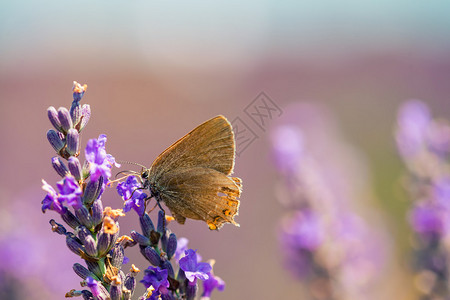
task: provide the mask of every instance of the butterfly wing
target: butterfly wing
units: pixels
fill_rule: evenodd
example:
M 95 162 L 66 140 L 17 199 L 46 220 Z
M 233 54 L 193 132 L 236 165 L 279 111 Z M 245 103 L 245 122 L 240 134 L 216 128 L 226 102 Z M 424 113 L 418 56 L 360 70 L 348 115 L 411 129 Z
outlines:
M 234 177 L 229 177 L 222 173 L 212 168 L 196 167 L 179 169 L 175 172 L 167 172 L 159 179 L 160 196 L 172 213 L 172 214 L 179 223 L 183 224 L 186 218 L 201 220 L 205 221 L 211 230 L 219 229 L 226 223 L 230 223 L 239 226 L 234 220 L 234 216 L 238 214 L 240 201 L 236 199 L 241 195 L 241 179 Z
M 153 163 L 150 169 L 150 177 L 152 181 L 157 183 L 162 175 L 168 172 L 184 168 L 201 167 L 213 169 L 226 175 L 231 175 L 234 165 L 235 145 L 234 136 L 231 125 L 224 116 L 219 115 L 201 124 L 176 142 L 159 155 Z

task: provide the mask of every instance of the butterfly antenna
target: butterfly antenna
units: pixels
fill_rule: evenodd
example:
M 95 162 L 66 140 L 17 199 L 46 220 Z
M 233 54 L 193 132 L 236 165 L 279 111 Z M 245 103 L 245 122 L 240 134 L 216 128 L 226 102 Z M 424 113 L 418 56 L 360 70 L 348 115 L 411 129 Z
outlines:
M 117 161 L 118 163 L 123 164 L 130 164 L 142 167 L 142 168 L 147 169 L 147 167 L 138 163 L 126 161 Z
M 130 172 L 130 173 L 117 179 L 110 181 L 106 184 L 109 186 L 111 186 L 111 184 L 118 182 L 122 180 L 131 176 L 140 176 L 140 174 L 136 172 L 133 171 L 129 172 L 131 171 L 123 171 L 116 174 L 116 178 L 119 173 L 121 173 Z

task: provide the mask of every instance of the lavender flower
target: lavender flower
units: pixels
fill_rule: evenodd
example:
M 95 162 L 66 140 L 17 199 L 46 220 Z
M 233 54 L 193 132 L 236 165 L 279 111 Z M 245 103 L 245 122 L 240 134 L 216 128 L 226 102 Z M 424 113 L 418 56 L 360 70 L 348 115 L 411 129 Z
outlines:
M 308 104 L 295 104 L 288 108 L 271 132 L 274 163 L 282 177 L 282 184 L 279 190 L 280 201 L 288 210 L 281 223 L 279 234 L 279 240 L 286 267 L 308 287 L 311 299 L 368 299 L 368 289 L 378 278 L 380 269 L 383 263 L 383 243 L 380 223 L 369 227 L 355 210 L 353 204 L 364 200 L 353 195 L 361 195 L 359 187 L 364 190 L 365 175 L 357 154 L 353 149 L 343 142 L 331 118 L 322 108 Z
M 101 175 L 105 178 L 111 178 L 111 169 L 113 165 L 120 168 L 120 165 L 116 163 L 114 157 L 111 155 L 106 153 L 105 146 L 106 140 L 106 135 L 101 134 L 98 139 L 92 139 L 88 141 L 86 148 L 86 159 L 90 164 L 90 172 L 91 180 L 96 181 Z
M 125 202 L 124 207 L 124 212 L 127 212 L 133 209 L 137 212 L 139 216 L 142 216 L 145 211 L 145 199 L 147 198 L 147 194 L 144 193 L 142 189 L 138 189 L 143 185 L 137 180 L 137 178 L 133 176 L 128 176 L 125 182 L 119 183 L 117 187 L 118 194 L 122 197 Z
M 198 262 L 197 257 L 196 251 L 192 250 L 193 249 L 189 249 L 185 251 L 185 256 L 179 260 L 180 267 L 184 272 L 186 277 L 190 282 L 194 282 L 196 279 L 205 280 L 209 278 L 208 274 L 212 268 L 210 264 L 206 263 Z
M 129 299 L 135 290 L 134 277 L 139 270 L 133 267 L 127 276 L 120 270 L 124 259 L 123 247 L 119 240 L 119 229 L 118 218 L 124 214 L 120 211 L 107 208 L 103 209 L 101 198 L 102 193 L 106 186 L 105 182 L 109 180 L 112 166 L 116 165 L 114 157 L 105 151 L 106 135 L 100 135 L 98 139 L 89 140 L 86 149 L 86 161 L 85 165 L 89 165 L 90 172 L 86 172 L 77 158 L 79 154 L 80 131 L 85 127 L 90 116 L 90 109 L 88 105 L 81 106 L 80 101 L 86 90 L 86 86 L 82 86 L 75 82 L 73 90 L 74 99 L 70 111 L 65 108 L 59 108 L 57 112 L 52 106 L 48 110 L 48 115 L 52 125 L 59 131 L 48 135 L 49 141 L 60 157 L 52 159 L 53 166 L 59 175 L 63 176 L 62 180 L 56 183 L 58 192 L 43 180 L 43 188 L 47 193 L 42 203 L 42 211 L 53 210 L 60 214 L 62 218 L 76 233 L 68 231 L 63 225 L 51 220 L 52 229 L 55 233 L 65 236 L 67 247 L 74 253 L 84 259 L 87 267 L 77 263 L 73 267 L 76 274 L 83 278 L 90 291 L 85 290 L 81 291 L 71 290 L 66 296 L 74 296 L 81 295 L 86 299 L 122 299 Z M 60 158 L 68 160 L 68 169 Z M 71 206 L 74 213 L 69 210 Z
M 409 221 L 416 235 L 415 259 L 416 281 L 418 290 L 423 294 L 424 299 L 446 298 L 450 297 L 450 291 L 448 284 L 450 270 L 447 263 L 450 259 L 450 249 L 448 243 L 450 235 L 450 186 L 449 181 L 450 175 L 448 157 L 450 149 L 450 127 L 445 121 L 433 119 L 430 111 L 426 104 L 418 100 L 409 100 L 399 108 L 397 125 L 395 131 L 395 137 L 399 153 L 409 172 L 406 182 L 406 187 L 412 200 Z
M 144 213 L 140 218 L 142 233 L 132 232 L 131 237 L 138 242 L 142 254 L 152 265 L 145 272 L 146 274 L 141 282 L 149 289 L 148 297 L 156 300 L 159 296 L 163 299 L 194 299 L 198 293 L 198 289 L 197 280 L 199 279 L 204 282 L 204 293 L 207 298 L 216 287 L 221 292 L 224 288 L 224 283 L 219 277 L 213 277 L 211 264 L 200 261 L 200 257 L 195 250 L 187 248 L 188 240 L 184 238 L 177 239 L 174 233 L 171 233 L 167 226 L 168 221 L 174 220 L 172 217 L 166 217 L 164 211 L 159 211 L 158 216 L 157 232 L 148 214 Z M 210 282 L 206 283 L 209 278 Z
M 57 186 L 60 192 L 59 198 L 61 202 L 65 201 L 69 205 L 73 207 L 75 209 L 79 209 L 81 206 L 81 199 L 82 191 L 78 183 L 72 175 L 67 175 L 67 176 L 63 178 L 60 182 L 57 183 Z
M 58 196 L 57 192 L 53 189 L 53 187 L 43 180 L 42 181 L 43 184 L 42 189 L 48 193 L 42 202 L 42 211 L 44 212 L 48 209 L 53 210 L 60 214 L 64 214 L 67 209 L 62 203 L 62 199 L 58 197 Z
M 119 166 L 112 155 L 106 152 L 106 135 L 101 134 L 97 139 L 89 139 L 85 149 L 86 160 L 82 166 L 79 158 L 80 134 L 90 117 L 90 106 L 85 104 L 81 106 L 80 102 L 87 88 L 75 82 L 73 89 L 73 100 L 70 110 L 62 107 L 57 110 L 51 106 L 47 111 L 49 119 L 54 128 L 48 131 L 47 136 L 51 145 L 59 155 L 51 160 L 55 171 L 63 178 L 56 184 L 57 190 L 43 180 L 43 190 L 47 193 L 42 203 L 42 211 L 51 210 L 56 211 L 70 228 L 66 229 L 64 225 L 50 219 L 52 231 L 65 237 L 68 249 L 85 261 L 85 265 L 76 262 L 73 266 L 73 271 L 83 279 L 82 285 L 89 289 L 68 291 L 66 297 L 81 296 L 85 299 L 102 300 L 130 300 L 136 288 L 136 275 L 140 270 L 133 265 L 127 275 L 121 270 L 123 264 L 129 260 L 124 255 L 125 247 L 131 247 L 138 244 L 142 254 L 152 265 L 145 272 L 144 278 L 141 282 L 149 289 L 147 294 L 139 298 L 168 300 L 183 299 L 194 299 L 197 294 L 197 280 L 214 280 L 206 284 L 204 294 L 209 296 L 213 289 L 223 290 L 223 282 L 212 274 L 210 264 L 201 262 L 195 250 L 187 249 L 187 240 L 182 238 L 179 249 L 176 235 L 167 228 L 173 217 L 167 217 L 162 209 L 158 213 L 158 222 L 156 228 L 145 210 L 147 194 L 143 192 L 142 183 L 134 176 L 128 176 L 126 181 L 118 184 L 117 191 L 125 202 L 123 211 L 127 212 L 133 209 L 139 214 L 142 234 L 132 230 L 131 237 L 118 235 L 120 229 L 118 218 L 125 215 L 122 210 L 115 210 L 108 207 L 104 208 L 101 198 L 109 180 L 113 166 Z M 181 256 L 180 251 L 184 251 L 185 255 Z
M 168 278 L 168 270 L 166 269 L 160 269 L 159 267 L 155 267 L 149 266 L 147 270 L 145 270 L 145 275 L 141 283 L 143 283 L 146 288 L 148 288 L 152 286 L 156 291 L 156 293 L 163 294 L 167 294 L 168 292 L 169 283 Z
M 203 287 L 202 300 L 206 300 L 210 298 L 212 291 L 216 289 L 222 292 L 225 288 L 225 282 L 219 277 L 214 275 L 212 268 L 215 262 L 214 260 L 213 260 L 208 263 L 211 265 L 211 271 L 206 275 L 208 275 L 208 279 L 203 281 Z

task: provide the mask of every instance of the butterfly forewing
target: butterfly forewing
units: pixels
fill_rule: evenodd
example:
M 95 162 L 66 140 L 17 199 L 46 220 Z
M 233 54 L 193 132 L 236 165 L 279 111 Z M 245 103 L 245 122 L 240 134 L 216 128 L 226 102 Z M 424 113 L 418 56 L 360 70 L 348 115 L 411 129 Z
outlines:
M 231 125 L 224 116 L 218 116 L 201 124 L 176 142 L 159 155 L 153 163 L 150 172 L 150 177 L 157 182 L 161 175 L 169 171 L 176 171 L 180 168 L 203 167 L 214 169 L 226 175 L 231 174 L 234 164 L 234 154 L 235 150 L 234 137 Z

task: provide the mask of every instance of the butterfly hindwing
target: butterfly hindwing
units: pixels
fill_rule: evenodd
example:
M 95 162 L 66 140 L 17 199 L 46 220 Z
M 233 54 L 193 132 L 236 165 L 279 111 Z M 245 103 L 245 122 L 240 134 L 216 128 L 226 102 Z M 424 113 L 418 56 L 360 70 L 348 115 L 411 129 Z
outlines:
M 176 173 L 172 172 L 164 174 L 160 179 L 159 183 L 161 188 L 161 198 L 169 208 L 177 221 L 183 223 L 186 218 L 202 220 L 206 222 L 210 229 L 218 229 L 226 223 L 231 223 L 238 225 L 234 220 L 234 216 L 238 214 L 239 202 L 238 198 L 241 192 L 241 182 L 239 178 L 233 177 L 228 177 L 222 173 L 210 168 L 196 167 L 198 168 L 190 168 L 178 169 Z

